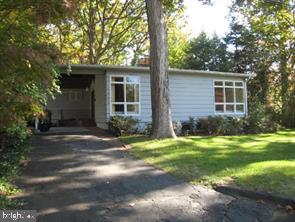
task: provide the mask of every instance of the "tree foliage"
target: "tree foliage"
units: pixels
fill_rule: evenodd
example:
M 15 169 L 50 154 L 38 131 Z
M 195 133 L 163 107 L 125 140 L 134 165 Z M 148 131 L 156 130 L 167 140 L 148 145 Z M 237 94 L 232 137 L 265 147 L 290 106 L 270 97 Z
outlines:
M 188 43 L 189 35 L 185 34 L 182 28 L 185 27 L 186 23 L 184 15 L 184 12 L 182 8 L 179 8 L 173 15 L 169 16 L 166 17 L 167 26 L 168 42 L 168 47 L 169 53 L 168 55 L 169 67 L 174 68 L 181 68 L 183 67 L 183 63 L 186 55 L 186 51 Z
M 0 28 L 0 54 L 1 58 L 0 65 L 1 70 L 0 75 L 0 128 L 9 127 L 13 125 L 17 125 L 30 115 L 35 115 L 42 112 L 42 104 L 45 104 L 47 96 L 52 94 L 58 90 L 57 81 L 58 74 L 54 65 L 57 60 L 57 54 L 54 46 L 49 44 L 40 30 L 38 25 L 49 17 L 41 19 L 40 10 L 43 4 L 33 1 L 0 1 L 0 15 L 1 19 Z M 65 5 L 56 4 L 58 1 L 47 1 L 52 4 L 51 13 L 58 17 L 58 7 L 65 7 Z
M 105 0 L 101 1 L 95 0 L 83 0 L 71 17 L 67 17 L 67 18 L 47 27 L 53 36 L 52 40 L 57 44 L 64 57 L 63 62 L 67 62 L 66 59 L 74 63 L 102 63 L 106 64 L 109 63 L 113 64 L 118 63 L 122 63 L 126 57 L 126 50 L 132 47 L 133 42 L 139 42 L 146 40 L 147 32 L 147 28 L 144 24 L 145 20 L 145 9 L 143 1 L 131 0 L 124 0 L 126 1 L 116 0 L 111 1 Z
M 294 104 L 293 100 L 295 75 L 294 67 L 295 63 L 295 19 L 294 15 L 295 11 L 295 5 L 294 1 L 284 0 L 277 1 L 259 0 L 250 1 L 244 0 L 240 0 L 235 2 L 232 9 L 233 14 L 236 19 L 236 25 L 241 25 L 245 28 L 241 39 L 247 39 L 247 44 L 244 40 L 237 50 L 240 54 L 245 48 L 254 54 L 247 53 L 243 53 L 244 57 L 251 58 L 248 64 L 257 75 L 255 80 L 262 85 L 257 84 L 255 88 L 259 87 L 263 88 L 262 95 L 264 102 L 268 101 L 268 105 L 272 106 L 279 111 L 281 118 L 283 124 L 288 125 L 292 112 L 289 104 Z M 238 21 L 241 16 L 246 19 L 243 21 Z M 273 86 L 270 91 L 270 85 Z
M 249 92 L 249 96 L 250 100 L 257 97 L 262 104 L 267 104 L 270 91 L 270 85 L 269 78 L 271 74 L 271 70 L 273 53 L 265 48 L 260 42 L 257 34 L 245 26 L 237 23 L 234 18 L 231 24 L 231 30 L 224 39 L 227 45 L 232 47 L 233 51 L 229 53 L 231 67 L 231 71 L 235 72 L 244 73 L 255 73 L 256 75 L 255 79 L 250 79 L 248 86 Z
M 186 51 L 186 57 L 184 61 L 184 68 L 201 70 L 222 71 L 229 71 L 230 69 L 229 57 L 228 56 L 226 44 L 216 35 L 211 38 L 206 35 L 206 33 L 202 32 L 195 38 L 190 41 L 188 47 Z

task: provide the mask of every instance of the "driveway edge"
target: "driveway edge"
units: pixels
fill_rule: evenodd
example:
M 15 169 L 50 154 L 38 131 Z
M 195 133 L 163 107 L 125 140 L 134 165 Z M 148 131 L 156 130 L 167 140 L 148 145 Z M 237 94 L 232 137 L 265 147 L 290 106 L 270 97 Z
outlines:
M 282 205 L 288 206 L 288 205 L 292 207 L 294 210 L 295 206 L 295 199 L 291 198 L 288 198 L 270 194 L 265 192 L 252 191 L 250 190 L 243 189 L 227 186 L 216 186 L 212 188 L 219 192 L 229 195 L 237 195 L 249 198 L 251 199 L 260 200 L 271 202 Z

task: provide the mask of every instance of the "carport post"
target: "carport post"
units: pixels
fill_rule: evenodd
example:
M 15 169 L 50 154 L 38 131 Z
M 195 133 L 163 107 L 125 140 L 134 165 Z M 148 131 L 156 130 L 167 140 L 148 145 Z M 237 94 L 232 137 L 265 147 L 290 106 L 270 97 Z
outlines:
M 35 130 L 38 130 L 39 121 L 38 117 L 35 117 Z

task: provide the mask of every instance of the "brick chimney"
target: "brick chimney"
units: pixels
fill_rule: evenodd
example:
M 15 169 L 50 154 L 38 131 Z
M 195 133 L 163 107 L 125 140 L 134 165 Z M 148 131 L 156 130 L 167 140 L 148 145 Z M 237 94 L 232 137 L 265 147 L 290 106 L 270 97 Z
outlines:
M 151 64 L 150 63 L 149 57 L 143 57 L 145 58 L 140 58 L 137 63 L 137 66 L 147 67 Z

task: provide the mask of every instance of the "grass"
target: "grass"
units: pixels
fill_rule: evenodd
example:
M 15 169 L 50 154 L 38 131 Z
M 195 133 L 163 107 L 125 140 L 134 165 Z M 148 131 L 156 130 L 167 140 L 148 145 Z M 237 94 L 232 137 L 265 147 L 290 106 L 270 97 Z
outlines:
M 288 197 L 295 197 L 295 130 L 285 130 L 270 134 L 231 136 L 197 136 L 181 137 L 177 139 L 153 140 L 147 137 L 135 135 L 135 136 L 122 137 L 123 142 L 131 144 L 131 154 L 146 161 L 146 162 L 161 168 L 165 171 L 184 179 L 189 182 L 210 185 L 228 183 L 241 187 L 260 191 L 264 191 Z

